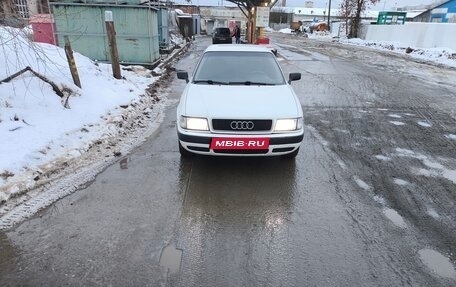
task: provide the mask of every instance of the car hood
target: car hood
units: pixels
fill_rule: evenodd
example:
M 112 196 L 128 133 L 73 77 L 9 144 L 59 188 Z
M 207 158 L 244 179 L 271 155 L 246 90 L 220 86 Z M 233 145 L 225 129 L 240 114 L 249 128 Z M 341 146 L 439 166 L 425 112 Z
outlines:
M 183 110 L 185 115 L 198 117 L 217 118 L 263 119 L 282 118 L 290 118 L 302 116 L 300 105 L 294 93 L 289 85 L 265 86 L 261 86 L 253 85 L 249 86 L 219 85 L 207 85 L 191 84 L 187 87 Z

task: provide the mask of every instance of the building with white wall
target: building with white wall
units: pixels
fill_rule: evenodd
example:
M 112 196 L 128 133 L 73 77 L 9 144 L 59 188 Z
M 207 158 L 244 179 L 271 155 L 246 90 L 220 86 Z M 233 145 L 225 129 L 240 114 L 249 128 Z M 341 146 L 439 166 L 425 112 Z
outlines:
M 200 6 L 199 11 L 201 19 L 201 31 L 207 34 L 212 34 L 213 29 L 219 27 L 228 27 L 230 21 L 233 21 L 240 25 L 241 31 L 245 30 L 247 21 L 245 16 L 242 12 L 238 7 L 209 6 Z

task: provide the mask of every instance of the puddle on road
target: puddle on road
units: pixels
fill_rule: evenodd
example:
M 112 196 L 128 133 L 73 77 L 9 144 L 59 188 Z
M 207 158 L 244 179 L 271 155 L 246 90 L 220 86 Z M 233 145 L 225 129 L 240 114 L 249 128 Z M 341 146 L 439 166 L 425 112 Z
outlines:
M 383 214 L 397 226 L 401 228 L 407 228 L 407 225 L 401 215 L 397 214 L 399 213 L 393 209 L 389 208 L 384 208 L 383 210 Z
M 172 274 L 177 272 L 180 268 L 181 260 L 183 251 L 181 249 L 177 249 L 174 244 L 171 244 L 163 248 L 160 258 L 159 263 L 159 265 L 164 267 L 168 269 L 169 274 Z
M 120 163 L 120 168 L 123 169 L 128 169 L 128 160 L 129 162 L 128 158 L 125 158 L 121 160 Z
M 419 255 L 422 262 L 430 269 L 438 275 L 447 278 L 456 279 L 456 272 L 454 267 L 448 258 L 436 251 L 431 249 L 423 249 L 419 251 Z
M 15 256 L 16 252 L 16 251 L 15 247 L 14 247 L 6 234 L 2 232 L 0 232 L 0 251 L 1 249 L 0 256 L 0 263 L 9 259 Z

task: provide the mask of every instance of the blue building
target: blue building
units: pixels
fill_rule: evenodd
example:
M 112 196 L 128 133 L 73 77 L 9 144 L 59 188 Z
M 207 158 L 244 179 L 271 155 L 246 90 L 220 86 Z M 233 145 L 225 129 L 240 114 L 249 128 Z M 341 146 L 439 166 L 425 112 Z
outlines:
M 449 23 L 456 23 L 456 0 L 451 0 L 437 5 L 424 12 L 416 17 L 414 21 L 422 22 L 426 22 Z

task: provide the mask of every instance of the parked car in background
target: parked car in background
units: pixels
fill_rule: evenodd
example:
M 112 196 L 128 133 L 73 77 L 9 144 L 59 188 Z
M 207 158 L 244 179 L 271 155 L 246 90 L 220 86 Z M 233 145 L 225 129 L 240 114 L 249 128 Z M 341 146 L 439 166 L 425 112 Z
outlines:
M 229 28 L 223 27 L 218 27 L 220 28 L 215 28 L 212 38 L 212 44 L 216 44 L 225 43 L 231 44 L 232 42 L 232 38 L 231 31 Z
M 304 135 L 303 122 L 303 112 L 300 103 L 291 86 L 291 82 L 301 78 L 301 73 L 290 73 L 287 81 L 275 56 L 269 48 L 261 45 L 211 45 L 204 52 L 193 74 L 189 76 L 187 72 L 181 71 L 177 73 L 178 79 L 185 79 L 188 83 L 181 97 L 177 110 L 177 128 L 179 151 L 183 157 L 195 154 L 218 156 L 279 156 L 294 158 L 298 153 Z

